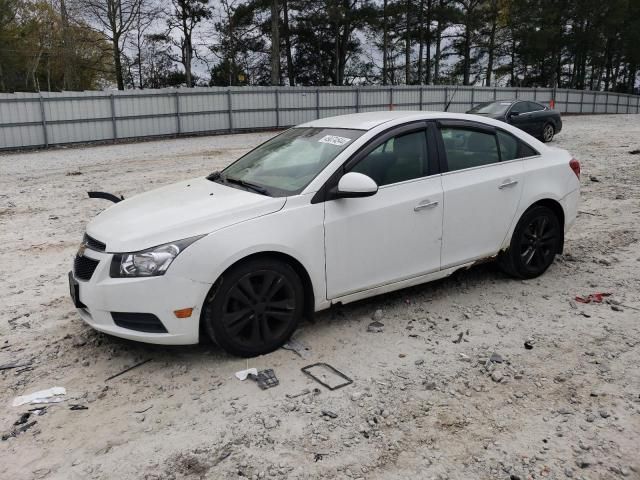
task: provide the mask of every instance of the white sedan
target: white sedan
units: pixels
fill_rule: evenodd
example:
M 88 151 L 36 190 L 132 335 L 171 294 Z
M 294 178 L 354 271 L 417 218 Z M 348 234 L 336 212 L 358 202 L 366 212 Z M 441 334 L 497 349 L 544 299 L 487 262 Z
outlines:
M 563 249 L 564 233 L 575 221 L 579 196 L 580 164 L 566 151 L 545 145 L 531 136 L 503 122 L 462 114 L 386 111 L 325 118 L 306 123 L 279 134 L 219 172 L 150 191 L 112 205 L 90 222 L 69 276 L 71 295 L 81 317 L 93 328 L 112 335 L 156 344 L 193 344 L 203 331 L 229 353 L 244 356 L 262 355 L 283 345 L 303 318 L 338 303 L 346 303 L 444 277 L 482 261 L 495 258 L 507 273 L 523 279 L 540 276 Z

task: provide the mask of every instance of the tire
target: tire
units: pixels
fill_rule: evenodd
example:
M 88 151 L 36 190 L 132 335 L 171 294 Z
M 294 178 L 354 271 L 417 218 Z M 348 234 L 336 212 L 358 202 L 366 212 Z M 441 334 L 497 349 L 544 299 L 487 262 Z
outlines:
M 205 329 L 213 341 L 230 354 L 245 357 L 252 357 L 268 353 L 281 347 L 296 329 L 304 311 L 304 291 L 300 277 L 291 266 L 283 262 L 267 258 L 251 260 L 240 264 L 225 272 L 207 298 L 203 311 L 203 321 Z
M 542 136 L 541 139 L 544 143 L 548 143 L 552 141 L 554 137 L 555 133 L 555 128 L 552 123 L 546 123 L 543 128 Z
M 498 263 L 504 272 L 518 279 L 529 279 L 537 277 L 543 274 L 553 262 L 555 256 L 560 250 L 563 240 L 563 228 L 556 214 L 550 209 L 544 206 L 534 206 L 525 212 L 519 221 L 514 231 L 508 250 L 500 255 Z

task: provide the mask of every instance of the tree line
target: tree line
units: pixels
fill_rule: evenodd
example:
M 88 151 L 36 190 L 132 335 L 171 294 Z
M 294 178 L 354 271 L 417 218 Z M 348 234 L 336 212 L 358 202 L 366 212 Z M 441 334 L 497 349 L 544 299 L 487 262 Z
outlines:
M 637 93 L 640 51 L 635 44 L 640 37 L 640 0 L 371 0 L 0 0 L 0 91 L 77 90 L 106 88 L 114 84 L 118 89 L 208 85 L 230 86 L 251 85 L 422 85 L 437 84 L 569 88 Z

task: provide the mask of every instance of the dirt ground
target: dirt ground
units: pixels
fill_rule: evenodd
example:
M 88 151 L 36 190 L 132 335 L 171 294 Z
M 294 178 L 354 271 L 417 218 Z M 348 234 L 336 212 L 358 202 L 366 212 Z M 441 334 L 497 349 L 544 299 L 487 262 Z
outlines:
M 251 478 L 481 479 L 574 478 L 595 479 L 640 478 L 640 156 L 627 153 L 640 147 L 640 115 L 566 117 L 564 130 L 553 143 L 570 151 L 583 163 L 581 215 L 566 241 L 565 251 L 545 275 L 533 281 L 514 281 L 487 264 L 450 278 L 324 312 L 300 329 L 296 338 L 310 348 L 306 360 L 286 349 L 248 361 L 228 356 L 211 344 L 188 347 L 149 346 L 112 338 L 93 331 L 80 320 L 68 297 L 67 274 L 87 221 L 108 204 L 86 198 L 86 190 L 105 190 L 128 196 L 175 181 L 210 173 L 268 137 L 269 133 L 194 138 L 0 155 L 0 366 L 14 362 L 31 365 L 0 371 L 0 433 L 10 435 L 19 416 L 34 406 L 11 407 L 13 397 L 56 386 L 67 388 L 64 402 L 48 406 L 43 415 L 32 414 L 25 425 L 37 421 L 25 431 L 0 442 L 0 477 L 10 479 L 142 479 Z M 314 362 L 328 362 L 353 379 L 353 385 L 331 392 L 304 375 L 299 368 Z M 263 392 L 251 381 L 240 382 L 232 374 L 249 366 L 275 369 L 281 385 Z M 611 292 L 610 303 L 582 304 L 572 299 L 595 292 Z M 106 378 L 148 358 L 145 364 L 112 380 Z M 366 331 L 373 318 L 385 324 L 382 333 Z M 321 392 L 288 399 L 285 395 L 317 387 Z M 74 403 L 89 409 L 70 410 Z

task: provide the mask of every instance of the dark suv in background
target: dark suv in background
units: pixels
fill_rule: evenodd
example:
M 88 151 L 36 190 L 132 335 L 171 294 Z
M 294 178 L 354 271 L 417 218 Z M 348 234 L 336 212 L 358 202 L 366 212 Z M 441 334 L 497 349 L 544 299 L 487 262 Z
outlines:
M 553 139 L 554 135 L 560 132 L 562 128 L 562 122 L 560 113 L 534 101 L 518 100 L 499 100 L 491 102 L 483 103 L 476 106 L 466 113 L 485 116 L 506 122 L 520 129 L 545 142 L 549 142 Z

